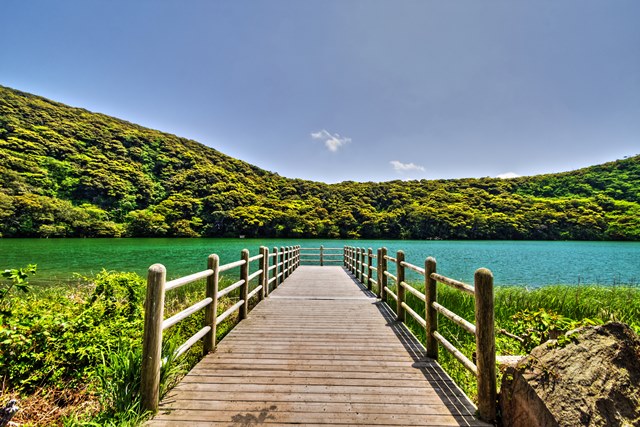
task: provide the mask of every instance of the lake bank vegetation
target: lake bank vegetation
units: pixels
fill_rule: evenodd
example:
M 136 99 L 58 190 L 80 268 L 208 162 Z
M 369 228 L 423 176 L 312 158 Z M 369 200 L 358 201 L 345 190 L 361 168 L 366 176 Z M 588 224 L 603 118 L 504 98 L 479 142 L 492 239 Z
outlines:
M 108 237 L 133 236 L 281 237 L 419 239 L 511 239 L 640 240 L 640 156 L 564 173 L 507 179 L 490 178 L 329 184 L 285 178 L 223 154 L 202 144 L 0 86 L 0 203 L 0 235 L 4 237 Z
M 612 321 L 625 323 L 640 335 L 640 286 L 562 285 L 549 285 L 531 289 L 519 286 L 495 286 L 494 292 L 496 351 L 497 356 L 518 355 L 526 355 L 535 347 L 551 339 L 557 338 L 566 332 L 582 326 L 597 325 Z M 473 323 L 475 306 L 474 298 L 457 290 L 438 283 L 438 302 Z M 441 348 L 439 355 L 439 362 L 447 372 L 469 397 L 476 399 L 476 378 L 449 353 Z M 475 348 L 475 339 L 463 329 L 439 315 L 438 330 L 472 361 Z M 425 330 L 413 318 L 407 316 L 407 325 L 421 342 L 425 343 Z M 418 314 L 424 316 L 424 303 L 410 294 L 405 294 L 407 302 Z M 420 292 L 424 292 L 424 283 L 412 283 Z M 394 309 L 396 300 L 389 299 L 387 303 Z
M 1 299 L 0 330 L 0 377 L 2 381 L 1 398 L 18 397 L 22 408 L 16 420 L 34 426 L 54 425 L 115 426 L 137 425 L 146 418 L 139 405 L 139 391 L 145 279 L 132 273 L 103 272 L 91 277 L 79 278 L 76 284 L 36 288 L 27 293 L 15 286 Z M 640 288 L 619 286 L 609 287 L 582 285 L 554 285 L 531 290 L 521 287 L 495 287 L 496 331 L 505 330 L 512 336 L 497 334 L 497 352 L 501 355 L 526 353 L 539 344 L 561 332 L 583 325 L 598 324 L 613 320 L 629 324 L 636 332 L 640 332 Z M 201 314 L 175 327 L 165 339 L 163 353 L 167 360 L 162 375 L 162 387 L 165 392 L 201 357 L 200 343 L 180 361 L 172 360 L 171 355 L 179 342 L 183 341 L 200 328 L 203 320 Z M 467 319 L 473 319 L 474 302 L 471 297 L 444 286 L 438 286 L 438 301 Z M 204 283 L 194 283 L 178 290 L 167 301 L 168 316 L 204 298 Z M 475 397 L 475 378 L 445 351 L 440 351 L 440 363 L 469 396 Z M 471 359 L 474 346 L 473 338 L 442 318 L 438 329 Z M 17 276 L 22 277 L 23 285 L 34 272 L 33 268 L 26 268 L 22 275 L 5 276 L 2 289 L 7 289 Z M 407 303 L 419 314 L 424 314 L 424 303 L 407 293 Z M 424 343 L 424 330 L 408 317 L 407 324 Z M 238 320 L 232 318 L 218 329 L 218 338 L 222 338 Z M 223 301 L 218 310 L 223 311 L 236 301 L 232 298 Z
M 22 291 L 14 286 L 0 301 L 0 399 L 5 403 L 11 398 L 17 398 L 21 409 L 13 420 L 25 426 L 138 426 L 147 417 L 140 407 L 140 370 L 142 361 L 143 309 L 146 286 L 145 279 L 133 273 L 103 271 L 93 277 L 79 277 L 76 282 L 50 286 L 28 286 L 25 279 L 36 271 L 31 266 L 27 269 L 8 270 L 15 272 L 23 271 Z M 201 311 L 170 330 L 163 341 L 163 365 L 161 373 L 161 393 L 168 391 L 200 358 L 202 351 L 201 343 L 196 344 L 186 356 L 177 360 L 172 356 L 177 347 L 201 327 L 204 318 Z M 204 283 L 198 282 L 172 292 L 166 299 L 166 312 L 169 317 L 204 297 Z M 239 321 L 234 313 L 218 326 L 217 336 L 220 340 Z M 224 311 L 233 303 L 231 298 L 220 299 L 219 309 Z M 8 289 L 15 280 L 6 275 L 0 289 Z M 234 281 L 223 278 L 220 283 L 223 288 Z

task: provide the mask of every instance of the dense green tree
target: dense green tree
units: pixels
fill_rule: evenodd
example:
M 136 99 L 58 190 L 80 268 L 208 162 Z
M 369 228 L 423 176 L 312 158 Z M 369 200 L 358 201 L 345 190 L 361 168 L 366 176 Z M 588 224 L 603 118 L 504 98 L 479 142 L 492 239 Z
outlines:
M 331 185 L 298 179 L 288 179 L 230 157 L 194 141 L 142 127 L 118 119 L 61 104 L 0 86 L 0 235 L 5 237 L 202 236 L 310 237 L 331 238 L 498 239 L 607 239 L 640 240 L 640 155 L 571 172 L 503 180 L 495 178 L 369 183 L 345 182 Z

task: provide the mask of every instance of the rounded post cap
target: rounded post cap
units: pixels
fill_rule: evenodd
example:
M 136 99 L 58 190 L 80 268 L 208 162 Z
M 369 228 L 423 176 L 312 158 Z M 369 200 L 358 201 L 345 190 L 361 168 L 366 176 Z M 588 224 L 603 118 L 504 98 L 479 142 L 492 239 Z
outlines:
M 493 279 L 493 275 L 491 271 L 489 269 L 485 268 L 480 268 L 475 271 L 474 277 L 484 276 Z
M 151 265 L 148 270 L 149 273 L 153 273 L 160 274 L 158 273 L 165 274 L 166 274 L 166 267 L 162 264 L 157 263 L 152 265 Z

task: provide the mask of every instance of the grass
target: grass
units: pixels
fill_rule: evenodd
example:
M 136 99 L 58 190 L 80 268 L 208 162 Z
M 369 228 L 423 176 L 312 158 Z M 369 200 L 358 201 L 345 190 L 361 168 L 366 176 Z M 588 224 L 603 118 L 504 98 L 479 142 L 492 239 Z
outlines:
M 496 351 L 498 355 L 510 355 L 525 354 L 534 346 L 547 339 L 551 330 L 565 330 L 585 324 L 599 324 L 611 321 L 616 321 L 628 324 L 636 333 L 640 333 L 640 287 L 630 286 L 617 286 L 609 287 L 594 285 L 553 285 L 533 289 L 511 286 L 496 286 L 494 290 L 496 331 L 503 329 L 524 338 L 524 344 L 503 334 L 496 333 Z M 438 283 L 438 302 L 474 324 L 474 302 L 473 297 Z M 440 347 L 439 362 L 445 370 L 473 401 L 477 398 L 475 377 L 444 349 Z M 438 330 L 470 359 L 475 349 L 475 338 L 439 314 Z M 425 330 L 407 314 L 407 326 L 421 342 L 425 344 Z M 407 292 L 406 301 L 418 314 L 424 316 L 424 303 Z M 424 284 L 414 284 L 415 288 L 424 293 Z M 395 310 L 395 300 L 390 299 L 386 302 Z
M 11 375 L 5 375 L 0 392 L 1 400 L 19 396 L 22 409 L 13 420 L 25 426 L 59 425 L 66 426 L 137 426 L 147 417 L 139 408 L 139 375 L 141 362 L 142 312 L 141 293 L 144 289 L 144 279 L 128 273 L 106 273 L 69 285 L 38 288 L 28 296 L 15 299 L 12 309 L 21 322 L 2 321 L 11 327 L 0 331 L 10 338 L 0 343 L 10 350 L 23 353 L 25 357 L 7 356 L 12 363 L 22 360 L 25 369 L 38 373 L 39 365 L 31 365 L 34 354 L 46 359 L 43 370 L 55 371 L 52 375 L 37 377 L 37 383 L 28 378 L 24 388 L 10 384 Z M 495 287 L 495 321 L 497 330 L 504 329 L 525 338 L 524 344 L 504 335 L 496 335 L 497 354 L 523 354 L 534 345 L 544 340 L 552 329 L 566 329 L 584 323 L 601 323 L 612 320 L 628 323 L 636 332 L 640 332 L 640 287 L 556 285 L 533 289 L 518 287 Z M 167 391 L 202 358 L 202 347 L 199 342 L 179 360 L 172 360 L 173 351 L 202 326 L 204 313 L 200 311 L 167 331 L 164 338 L 163 355 L 169 360 L 163 367 L 161 393 Z M 168 292 L 165 305 L 165 318 L 205 298 L 204 280 Z M 442 285 L 438 285 L 438 302 L 470 321 L 474 322 L 474 302 L 472 297 Z M 438 362 L 473 400 L 476 396 L 475 378 L 456 360 L 441 348 Z M 474 338 L 462 329 L 440 316 L 439 331 L 471 360 L 475 345 Z M 50 357 L 61 362 L 77 360 L 87 365 L 79 376 L 72 378 L 70 387 L 63 367 L 51 362 Z M 225 336 L 237 322 L 237 312 L 217 327 L 217 341 Z M 424 315 L 424 303 L 407 292 L 405 301 L 420 315 Z M 408 315 L 406 324 L 421 341 L 425 342 L 424 329 Z M 222 313 L 238 300 L 236 291 L 219 301 L 218 313 Z M 235 282 L 235 278 L 221 278 L 221 289 Z M 24 340 L 17 340 L 12 333 L 24 333 Z M 27 322 L 29 327 L 21 332 L 18 325 Z M 65 346 L 59 344 L 66 339 L 76 340 Z M 424 291 L 423 284 L 413 284 L 420 291 Z M 389 305 L 395 309 L 395 300 L 388 300 Z M 67 353 L 86 352 L 80 355 Z
M 0 401 L 18 397 L 21 410 L 12 419 L 23 426 L 137 426 L 148 417 L 140 409 L 140 369 L 142 361 L 142 328 L 144 279 L 130 273 L 112 273 L 104 272 L 94 277 L 80 279 L 73 283 L 42 287 L 34 286 L 31 293 L 12 295 L 11 313 L 0 321 L 0 365 L 4 364 L 6 369 L 0 369 Z M 201 328 L 205 313 L 201 310 L 168 330 L 163 337 L 163 365 L 161 375 L 161 395 L 175 385 L 202 357 L 202 343 L 198 343 L 176 361 L 172 356 L 175 349 Z M 165 301 L 165 318 L 174 314 L 205 298 L 205 281 L 199 281 L 168 292 Z M 82 372 L 70 380 L 68 369 L 74 359 L 69 353 L 84 353 Z M 217 341 L 225 336 L 238 321 L 237 311 L 217 327 Z M 219 315 L 236 302 L 238 290 L 220 299 L 218 309 Z M 59 371 L 57 375 L 41 375 L 36 382 L 31 380 L 27 373 Z M 220 290 L 236 281 L 234 277 L 220 277 Z M 255 296 L 250 302 L 250 306 L 257 302 Z M 94 327 L 98 324 L 104 327 L 99 330 Z M 46 364 L 37 361 L 47 358 Z M 22 357 L 12 357 L 11 352 Z M 66 340 L 70 343 L 60 346 Z

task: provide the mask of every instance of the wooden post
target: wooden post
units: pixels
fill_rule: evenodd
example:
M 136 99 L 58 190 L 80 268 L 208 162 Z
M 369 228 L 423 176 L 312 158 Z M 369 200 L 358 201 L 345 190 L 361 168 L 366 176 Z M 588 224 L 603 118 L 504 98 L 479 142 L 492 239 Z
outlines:
M 264 268 L 263 287 L 264 296 L 266 299 L 269 295 L 269 284 L 270 276 L 269 269 L 270 265 L 269 263 L 269 259 L 270 252 L 268 247 L 264 247 L 263 270 Z
M 368 267 L 367 272 L 368 270 L 367 279 L 367 286 L 368 290 L 372 290 L 371 278 L 372 278 L 373 253 L 372 248 L 368 248 L 367 253 L 367 259 L 368 257 L 367 265 Z
M 368 280 L 370 273 L 367 268 L 368 264 L 367 258 L 368 254 L 366 249 L 362 247 L 362 254 L 361 252 L 362 258 L 361 268 L 362 270 L 362 284 L 367 285 Z
M 268 248 L 261 246 L 259 252 L 262 256 L 261 260 L 260 258 L 259 269 L 263 271 L 258 277 L 258 285 L 262 286 L 262 290 L 258 294 L 259 301 L 263 300 L 268 294 L 266 288 L 266 282 L 265 277 L 268 281 L 267 267 L 268 269 Z
M 355 247 L 352 247 L 351 252 L 351 267 L 350 269 L 353 275 L 357 278 L 357 271 L 355 267 L 355 258 L 357 250 Z
M 143 357 L 141 369 L 141 403 L 144 410 L 156 412 L 158 408 L 162 341 L 162 329 L 166 275 L 166 268 L 160 264 L 154 264 L 148 269 L 147 287 L 145 307 L 143 347 Z
M 356 249 L 355 247 L 351 247 L 350 250 L 350 262 L 351 260 L 350 270 L 355 277 L 356 275 L 356 260 L 355 262 Z
M 203 346 L 203 354 L 205 355 L 215 350 L 216 340 L 216 324 L 218 300 L 219 260 L 219 255 L 213 254 L 208 257 L 208 269 L 213 270 L 213 274 L 207 277 L 206 288 L 206 296 L 212 298 L 212 302 L 205 308 L 205 326 L 210 326 L 211 328 L 210 332 L 204 337 Z
M 343 246 L 343 266 L 347 267 L 347 247 L 345 246 Z
M 376 294 L 377 298 L 381 298 L 381 278 L 382 274 L 381 271 L 381 267 L 382 249 L 378 247 L 377 251 L 377 255 L 376 270 L 377 271 L 376 276 L 377 290 Z
M 296 256 L 297 246 L 292 246 L 291 249 L 291 254 L 290 271 L 290 275 L 296 268 Z
M 282 281 L 286 280 L 288 273 L 287 267 L 288 255 L 288 246 L 284 246 L 286 247 L 283 247 L 282 262 L 283 262 L 282 267 L 283 274 L 282 279 Z
M 436 273 L 436 260 L 429 256 L 425 261 L 425 309 L 426 331 L 426 341 L 425 343 L 427 356 L 435 360 L 438 360 L 438 342 L 434 336 L 434 332 L 436 332 L 438 328 L 438 319 L 437 312 L 433 306 L 433 302 L 437 302 L 437 281 L 430 277 L 432 273 Z
M 387 256 L 387 248 L 383 247 L 380 251 L 380 268 L 379 272 L 380 278 L 380 298 L 385 302 L 387 298 L 385 288 L 387 285 L 387 277 L 385 273 L 388 268 L 388 261 L 385 257 Z
M 285 256 L 284 254 L 285 262 L 284 270 L 285 272 L 285 279 L 289 277 L 290 273 L 290 260 L 291 252 L 290 254 L 291 247 L 286 245 L 285 250 Z
M 292 246 L 290 249 L 290 263 L 289 274 L 290 276 L 295 269 L 295 246 Z
M 248 281 L 249 273 L 249 252 L 247 249 L 243 249 L 241 253 L 241 259 L 246 262 L 240 267 L 240 279 L 245 281 L 240 288 L 240 299 L 244 300 L 244 304 L 240 307 L 239 312 L 239 320 L 242 320 L 246 318 L 248 313 L 248 303 L 249 305 L 248 296 L 248 291 L 249 285 Z
M 289 276 L 290 276 L 294 269 L 295 257 L 295 251 L 294 246 L 291 246 L 289 252 Z
M 496 377 L 495 366 L 496 360 L 495 351 L 494 318 L 493 276 L 490 270 L 481 268 L 476 271 L 474 276 L 475 298 L 476 344 L 478 380 L 477 388 L 478 394 L 478 412 L 481 419 L 492 423 L 496 417 Z
M 284 257 L 285 249 L 284 247 L 280 247 L 279 261 L 277 262 L 282 265 L 280 265 L 280 272 L 282 275 L 279 281 L 279 285 L 280 283 L 281 285 L 285 278 L 285 270 Z
M 352 252 L 351 250 L 352 258 L 352 271 L 353 275 L 357 278 L 357 249 L 356 247 L 352 247 Z
M 405 281 L 405 267 L 401 263 L 405 260 L 404 251 L 398 250 L 396 258 L 397 260 L 396 265 L 397 283 L 396 290 L 398 299 L 397 300 L 396 310 L 397 316 L 397 320 L 404 322 L 405 320 L 405 310 L 402 306 L 402 302 L 405 302 L 405 290 L 401 283 Z
M 320 261 L 320 266 L 323 266 L 323 256 L 324 246 L 322 245 L 320 245 L 320 251 L 319 255 Z
M 289 277 L 291 273 L 292 259 L 292 248 L 293 247 L 289 246 L 287 248 L 287 277 Z
M 364 248 L 358 248 L 358 278 L 360 281 L 360 283 L 364 283 Z
M 359 269 L 358 265 L 360 249 L 356 247 L 355 250 L 354 270 L 354 274 L 357 280 L 360 280 L 359 273 Z
M 278 249 L 279 248 L 275 247 L 273 249 L 275 255 L 274 258 L 274 263 L 275 267 L 274 272 L 274 276 L 276 279 L 273 285 L 274 291 L 276 287 L 277 289 L 278 283 L 278 277 L 277 279 L 279 269 L 278 268 Z

